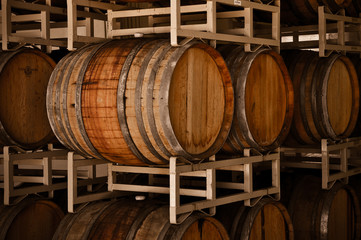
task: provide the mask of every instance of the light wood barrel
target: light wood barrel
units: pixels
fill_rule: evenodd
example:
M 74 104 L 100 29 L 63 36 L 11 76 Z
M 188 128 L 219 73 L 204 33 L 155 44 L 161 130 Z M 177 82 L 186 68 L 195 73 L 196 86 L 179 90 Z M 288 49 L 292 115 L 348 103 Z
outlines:
M 358 77 L 358 82 L 360 87 L 361 73 L 361 60 L 359 55 L 357 54 L 348 55 L 354 66 Z M 356 125 L 351 135 L 349 136 L 354 137 L 361 137 L 361 112 L 359 109 L 358 118 L 356 122 Z
M 32 198 L 28 198 L 17 204 L 12 206 L 0 206 L 0 239 L 13 240 L 51 240 L 61 220 L 64 216 L 64 214 L 60 208 L 54 203 L 48 200 Z
M 295 239 L 305 239 L 336 240 L 343 239 L 347 240 L 360 239 L 360 210 L 359 201 L 354 191 L 351 186 L 342 184 L 338 182 L 328 191 L 321 189 L 321 183 L 320 179 L 311 176 L 307 176 L 299 182 L 294 189 L 288 207 L 288 209 L 294 225 L 295 235 Z
M 231 240 L 259 240 L 263 239 L 292 240 L 294 239 L 293 226 L 290 218 L 285 207 L 281 203 L 268 199 L 263 199 L 253 207 L 245 207 L 243 202 L 225 205 L 217 207 L 217 213 L 216 218 L 224 225 L 228 232 Z
M 335 13 L 342 9 L 346 8 L 350 5 L 352 0 L 291 0 L 293 1 L 285 0 L 281 0 L 281 18 L 283 23 L 293 25 L 316 24 L 318 21 L 318 6 L 325 6 Z
M 221 55 L 211 47 L 205 44 L 193 41 L 181 47 L 171 47 L 168 40 L 139 41 L 135 40 L 125 40 L 110 42 L 89 46 L 70 54 L 61 60 L 52 74 L 47 93 L 47 107 L 50 123 L 58 139 L 66 146 L 86 155 L 103 158 L 114 162 L 131 165 L 166 164 L 171 156 L 182 156 L 190 160 L 206 158 L 216 153 L 222 146 L 229 132 L 233 116 L 233 88 L 228 70 Z
M 317 52 L 305 51 L 287 51 L 284 54 L 294 86 L 295 92 L 295 109 L 292 127 L 290 133 L 290 139 L 294 139 L 301 144 L 316 144 L 323 138 L 329 138 L 336 140 L 348 137 L 352 132 L 356 124 L 359 108 L 359 88 L 357 75 L 354 67 L 351 61 L 345 56 L 334 54 L 327 58 L 319 58 Z M 294 140 L 286 141 L 288 143 Z
M 275 149 L 283 142 L 289 131 L 292 120 L 293 110 L 293 89 L 291 80 L 286 67 L 280 55 L 273 51 L 268 49 L 261 49 L 251 53 L 245 53 L 241 46 L 226 45 L 218 49 L 224 57 L 232 77 L 235 94 L 235 105 L 234 116 L 231 131 L 223 149 L 226 153 L 241 153 L 244 148 L 252 147 L 261 151 L 265 151 Z
M 29 48 L 24 48 L 11 52 L 1 52 L 0 55 L 0 112 L 0 145 L 16 145 L 27 149 L 31 149 L 39 147 L 48 143 L 55 138 L 50 127 L 47 117 L 46 108 L 46 91 L 48 82 L 55 65 L 54 61 L 44 53 L 38 50 Z
M 85 239 L 94 240 L 98 239 L 105 240 L 115 239 L 150 240 L 185 240 L 204 239 L 225 240 L 229 239 L 226 231 L 220 222 L 213 218 L 201 213 L 194 213 L 185 219 L 181 224 L 173 225 L 169 223 L 169 207 L 160 205 L 154 202 L 144 201 L 131 201 L 125 199 L 113 202 L 100 202 L 91 204 L 85 207 L 75 214 L 68 214 L 61 223 L 54 236 L 53 240 L 80 239 Z

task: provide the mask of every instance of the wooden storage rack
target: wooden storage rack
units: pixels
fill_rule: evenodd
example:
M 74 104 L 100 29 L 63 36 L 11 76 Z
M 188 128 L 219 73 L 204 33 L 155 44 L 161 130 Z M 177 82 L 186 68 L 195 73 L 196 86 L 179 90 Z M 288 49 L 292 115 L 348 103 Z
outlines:
M 51 6 L 51 0 L 46 0 L 46 4 L 30 3 L 14 0 L 1 0 L 2 30 L 2 50 L 8 50 L 10 43 L 18 43 L 20 46 L 26 44 L 32 44 L 46 46 L 47 52 L 51 52 L 51 46 L 73 48 L 74 46 L 79 47 L 85 44 L 103 40 L 104 38 L 94 37 L 94 19 L 106 22 L 106 18 L 105 14 L 90 11 L 91 7 L 85 7 L 82 11 L 72 8 L 64 8 Z M 64 28 L 66 33 L 61 36 L 52 37 L 52 30 Z M 78 36 L 77 31 L 78 26 L 85 26 L 85 36 Z M 64 16 L 62 21 L 51 20 L 52 15 L 60 15 Z M 13 8 L 18 10 L 15 15 Z M 31 13 L 20 13 L 26 11 Z M 32 31 L 30 35 L 28 30 Z M 103 5 L 106 3 L 98 3 Z
M 357 158 L 351 156 L 351 151 L 361 147 L 361 138 L 350 138 L 337 143 L 331 142 L 326 139 L 322 139 L 320 148 L 299 148 L 281 147 L 281 166 L 289 168 L 319 169 L 321 169 L 322 179 L 322 189 L 330 189 L 337 180 L 339 180 L 348 183 L 348 177 L 361 173 L 361 157 L 355 157 Z
M 108 180 L 107 176 L 101 177 L 96 177 L 96 165 L 101 164 L 105 164 L 109 165 L 109 162 L 99 159 L 85 158 L 72 152 L 68 152 L 67 157 L 68 180 L 67 184 L 68 192 L 68 212 L 74 213 L 74 206 L 77 204 L 85 203 L 102 199 L 106 199 L 115 197 L 118 194 L 110 192 L 102 192 L 86 194 L 79 196 L 78 191 L 78 186 L 87 186 L 88 193 L 92 191 L 92 184 L 100 183 L 104 183 Z M 86 178 L 82 180 L 78 179 L 78 167 L 88 167 L 88 172 Z
M 4 173 L 3 182 L 0 186 L 4 188 L 4 204 L 7 205 L 11 204 L 11 198 L 16 197 L 21 199 L 27 195 L 43 192 L 48 192 L 51 199 L 55 190 L 66 189 L 68 186 L 68 209 L 73 211 L 74 205 L 86 202 L 112 197 L 115 194 L 107 193 L 91 193 L 93 184 L 106 183 L 108 177 L 96 177 L 96 165 L 109 163 L 103 160 L 86 159 L 78 154 L 74 158 L 74 153 L 60 149 L 54 150 L 50 143 L 47 150 L 26 151 L 18 147 L 13 147 L 5 146 L 3 152 L 3 158 L 0 163 Z M 82 196 L 78 196 L 78 187 L 87 186 L 88 193 Z M 62 161 L 65 168 L 55 170 L 54 165 L 55 161 Z M 21 186 L 15 187 L 14 183 L 30 183 L 30 186 Z M 26 168 L 21 168 L 22 171 L 17 174 L 14 168 L 19 168 L 26 165 Z M 54 184 L 53 180 L 56 176 L 62 180 Z M 79 167 L 83 167 L 81 171 L 77 171 Z M 34 174 L 39 171 L 43 172 Z M 68 176 L 68 182 L 66 178 Z
M 127 166 L 110 164 L 108 170 L 108 185 L 109 191 L 121 191 L 151 193 L 169 194 L 170 200 L 170 223 L 176 224 L 182 221 L 186 215 L 198 210 L 209 209 L 209 214 L 214 215 L 216 206 L 244 200 L 245 205 L 250 206 L 266 195 L 272 196 L 276 199 L 280 199 L 280 152 L 270 154 L 266 155 L 250 156 L 250 150 L 245 150 L 245 157 L 215 161 L 215 156 L 211 157 L 208 162 L 202 162 L 195 164 L 186 161 L 176 157 L 171 157 L 169 166 L 165 167 L 159 166 L 142 167 L 132 166 Z M 117 183 L 113 178 L 115 173 L 138 173 L 150 175 L 153 180 L 155 175 L 164 175 L 169 176 L 169 181 L 168 186 L 162 186 L 130 184 Z M 271 163 L 272 179 L 270 183 L 270 187 L 257 190 L 253 189 L 253 166 L 257 164 L 265 164 L 265 162 Z M 232 172 L 244 172 L 244 182 L 216 182 L 216 170 L 224 170 Z M 182 177 L 190 177 L 205 178 L 205 190 L 201 189 L 187 188 L 181 188 Z M 180 198 L 181 195 L 205 198 L 205 200 L 201 200 L 181 205 Z M 221 188 L 237 190 L 237 193 L 232 194 L 220 197 L 216 196 L 216 188 Z M 150 184 L 156 182 L 150 180 Z M 178 218 L 179 214 L 185 214 Z
M 179 37 L 188 38 L 198 38 L 211 40 L 211 44 L 215 46 L 217 40 L 238 43 L 245 43 L 245 51 L 252 51 L 252 45 L 260 46 L 265 45 L 273 47 L 278 51 L 280 47 L 280 0 L 275 0 L 272 5 L 264 4 L 257 0 L 204 0 L 204 4 L 181 6 L 181 0 L 170 1 L 170 7 L 162 7 L 135 9 L 126 5 L 107 3 L 92 0 L 67 0 L 67 8 L 51 6 L 51 0 L 46 0 L 46 4 L 28 3 L 15 0 L 1 0 L 2 18 L 2 50 L 8 50 L 10 43 L 45 45 L 49 53 L 52 46 L 63 47 L 73 50 L 85 44 L 105 40 L 94 35 L 94 19 L 107 22 L 105 38 L 111 38 L 127 35 L 157 33 L 170 33 L 171 42 L 172 46 L 178 46 Z M 254 10 L 266 11 L 272 14 L 272 24 L 267 24 L 267 36 L 256 36 L 253 15 Z M 140 28 L 130 25 L 130 28 L 124 29 L 117 27 L 116 20 L 143 16 L 149 16 L 148 26 Z M 244 19 L 244 28 L 217 29 L 217 20 L 240 18 Z M 203 13 L 194 17 L 196 21 L 202 20 L 206 23 L 198 24 L 181 24 L 184 19 L 183 13 Z M 241 8 L 238 10 L 233 10 L 217 13 L 217 2 Z M 66 28 L 66 34 L 60 38 L 52 38 L 52 29 Z M 67 16 L 66 21 L 60 22 L 50 19 L 53 14 Z M 157 17 L 164 19 L 164 16 L 168 16 L 161 26 L 155 26 Z M 13 9 L 19 9 L 33 12 L 30 14 L 14 13 Z M 78 35 L 78 29 L 81 25 L 85 27 L 85 36 Z M 29 29 L 38 31 L 37 36 L 29 36 Z M 79 10 L 79 5 L 84 10 Z
M 204 4 L 189 5 L 181 6 L 181 0 L 172 0 L 169 7 L 164 7 L 129 10 L 122 10 L 116 11 L 112 10 L 108 10 L 108 20 L 107 37 L 111 38 L 119 36 L 151 34 L 166 33 L 170 33 L 170 37 L 172 46 L 179 46 L 179 37 L 206 39 L 211 40 L 211 44 L 215 47 L 216 41 L 222 41 L 238 43 L 245 43 L 245 51 L 252 51 L 251 45 L 263 46 L 264 45 L 275 47 L 279 52 L 280 42 L 280 0 L 273 1 L 273 5 L 263 4 L 259 1 L 245 0 L 204 0 Z M 272 14 L 272 24 L 268 25 L 271 38 L 263 37 L 255 37 L 254 32 L 254 26 L 253 11 L 258 10 L 269 12 Z M 150 18 L 148 27 L 121 29 L 116 27 L 114 22 L 118 19 L 133 17 L 139 17 L 141 16 L 147 16 Z M 228 19 L 230 18 L 240 18 L 244 19 L 244 27 L 236 29 L 223 29 L 217 30 L 217 20 L 222 19 Z M 234 10 L 221 12 L 217 12 L 217 3 L 221 3 L 240 8 L 239 10 Z M 192 18 L 189 14 L 193 14 L 193 20 L 204 20 L 203 23 L 195 23 L 185 24 L 186 19 Z M 155 25 L 162 22 L 160 27 Z M 159 16 L 161 20 L 156 20 Z M 181 15 L 186 13 L 189 15 Z
M 345 54 L 347 52 L 354 52 L 361 53 L 361 17 L 359 18 L 349 17 L 345 16 L 345 11 L 343 10 L 336 14 L 332 14 L 328 9 L 321 5 L 318 9 L 319 25 L 314 25 L 291 27 L 281 28 L 282 34 L 282 38 L 287 37 L 291 37 L 293 41 L 287 42 L 283 40 L 281 44 L 282 49 L 319 49 L 319 57 L 326 57 L 335 51 Z M 301 40 L 301 37 L 309 38 L 306 40 Z M 333 23 L 328 23 L 329 20 Z

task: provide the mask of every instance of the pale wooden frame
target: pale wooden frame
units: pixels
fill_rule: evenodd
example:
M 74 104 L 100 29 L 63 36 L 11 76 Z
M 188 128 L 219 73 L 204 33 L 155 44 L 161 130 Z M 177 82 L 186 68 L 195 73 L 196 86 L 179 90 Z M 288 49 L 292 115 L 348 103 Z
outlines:
M 88 192 L 92 192 L 92 184 L 102 183 L 106 183 L 108 179 L 107 177 L 96 177 L 96 170 L 95 166 L 99 164 L 108 164 L 108 162 L 100 159 L 86 158 L 77 155 L 73 152 L 68 152 L 67 157 L 68 180 L 67 184 L 68 198 L 68 212 L 74 213 L 76 204 L 86 203 L 103 199 L 110 199 L 118 195 L 115 193 L 109 192 L 89 193 L 78 197 L 78 186 L 87 186 Z M 83 167 L 88 165 L 88 174 L 87 179 L 78 179 L 77 168 L 79 167 Z
M 85 44 L 104 40 L 104 38 L 94 38 L 94 28 L 93 23 L 94 19 L 106 21 L 106 16 L 98 13 L 93 13 L 89 12 L 89 8 L 86 8 L 85 11 L 77 11 L 76 8 L 63 8 L 51 6 L 51 0 L 46 0 L 46 4 L 38 4 L 22 2 L 14 0 L 1 0 L 2 30 L 2 50 L 8 50 L 8 43 L 13 42 L 23 44 L 30 44 L 41 45 L 46 47 L 47 52 L 51 52 L 51 46 L 63 47 L 67 47 L 70 51 Z M 50 32 L 54 28 L 67 28 L 68 34 L 67 38 L 63 39 L 51 39 Z M 11 7 L 39 12 L 39 13 L 12 16 Z M 68 22 L 54 22 L 50 21 L 50 14 L 68 15 Z M 21 30 L 35 30 L 40 30 L 40 37 L 30 37 L 22 35 Z M 21 26 L 16 28 L 12 26 L 12 22 L 24 22 L 27 21 L 34 21 L 33 25 L 29 26 L 25 29 L 22 29 Z M 77 26 L 85 26 L 86 30 L 86 36 L 77 36 Z M 78 20 L 77 17 L 82 17 L 86 20 Z M 88 6 L 92 7 L 94 3 L 89 3 Z M 12 30 L 17 30 L 17 33 L 12 33 Z M 92 1 L 84 1 L 86 2 L 94 2 Z M 80 3 L 85 2 L 80 0 Z M 74 0 L 75 3 L 79 2 Z M 74 6 L 72 3 L 70 6 Z
M 130 10 L 123 10 L 115 11 L 112 9 L 108 9 L 108 20 L 107 37 L 110 38 L 139 34 L 147 34 L 170 33 L 171 46 L 180 46 L 178 37 L 206 39 L 210 40 L 214 47 L 217 41 L 222 41 L 238 43 L 245 43 L 245 51 L 252 51 L 251 44 L 260 46 L 265 45 L 274 47 L 278 52 L 280 47 L 280 0 L 275 0 L 273 5 L 269 5 L 263 4 L 259 1 L 255 2 L 250 0 L 209 0 L 202 4 L 181 6 L 181 0 L 171 0 L 171 7 L 153 8 Z M 150 26 L 145 28 L 119 29 L 115 28 L 115 20 L 120 18 L 146 16 L 154 17 L 160 15 L 170 15 L 170 21 L 167 26 Z M 253 9 L 272 12 L 272 23 L 270 26 L 271 38 L 266 38 L 254 37 L 254 30 Z M 245 21 L 245 25 L 244 29 L 239 29 L 225 33 L 221 33 L 217 32 L 216 24 L 217 18 L 231 18 L 233 17 L 242 17 Z M 195 13 L 198 12 L 206 12 L 206 24 L 197 24 L 181 25 L 181 13 Z M 216 4 L 217 2 L 239 7 L 240 11 L 235 11 L 224 13 L 216 13 Z
M 26 151 L 18 147 L 5 146 L 0 161 L 0 167 L 3 168 L 4 175 L 0 184 L 0 188 L 4 188 L 4 205 L 11 205 L 10 198 L 17 197 L 22 198 L 29 194 L 35 194 L 41 192 L 48 192 L 49 198 L 53 198 L 55 190 L 68 189 L 68 208 L 69 212 L 74 212 L 74 205 L 82 203 L 94 201 L 102 199 L 112 198 L 116 194 L 107 192 L 104 193 L 88 193 L 81 196 L 78 195 L 78 187 L 83 186 L 87 186 L 88 192 L 91 192 L 93 184 L 106 183 L 108 176 L 100 177 L 96 177 L 96 165 L 101 164 L 108 164 L 105 160 L 88 159 L 69 151 L 60 149 L 54 150 L 50 143 L 47 150 L 42 151 Z M 40 166 L 43 171 L 42 176 L 18 176 L 14 175 L 14 165 L 27 165 L 31 170 L 31 166 L 38 170 Z M 54 170 L 52 165 L 54 160 L 67 161 L 64 171 L 60 170 Z M 30 183 L 37 183 L 42 185 L 15 188 L 14 185 L 15 182 Z M 64 182 L 53 183 L 53 177 L 56 172 L 64 176 Z M 78 167 L 87 167 L 82 171 L 78 171 Z M 65 179 L 66 175 L 68 179 L 66 183 Z
M 361 173 L 361 159 L 353 159 L 351 160 L 348 151 L 350 151 L 354 148 L 361 148 L 361 138 L 354 138 L 352 139 L 347 139 L 339 143 L 331 143 L 326 139 L 322 139 L 320 148 L 301 148 L 281 147 L 282 157 L 281 166 L 289 168 L 300 168 L 321 169 L 322 185 L 322 189 L 330 189 L 336 181 L 341 181 L 348 184 L 348 177 Z M 334 158 L 340 159 L 339 163 L 331 164 L 330 161 L 331 153 Z M 294 158 L 295 154 L 299 154 L 300 161 L 290 161 L 290 157 Z M 312 160 L 304 154 L 312 154 Z M 330 170 L 337 170 L 337 173 L 331 173 Z M 320 160 L 318 161 L 314 161 L 315 158 Z M 348 168 L 353 165 L 352 169 Z M 333 153 L 337 151 L 337 155 Z
M 280 152 L 267 155 L 249 156 L 250 152 L 245 150 L 245 157 L 215 161 L 215 157 L 211 157 L 210 161 L 197 164 L 188 164 L 178 165 L 179 158 L 171 157 L 169 167 L 155 166 L 146 167 L 128 166 L 120 166 L 109 164 L 108 171 L 108 187 L 109 191 L 118 191 L 137 192 L 154 193 L 169 194 L 170 198 L 170 223 L 176 224 L 182 221 L 186 215 L 198 210 L 209 209 L 209 214 L 214 215 L 216 206 L 222 205 L 234 202 L 243 201 L 245 205 L 250 206 L 264 196 L 271 195 L 280 200 Z M 128 184 L 118 183 L 114 182 L 114 173 L 139 173 L 153 175 L 169 175 L 169 187 Z M 259 190 L 253 190 L 253 164 L 265 162 L 272 162 L 272 187 Z M 221 183 L 216 181 L 215 174 L 217 169 L 221 170 L 236 171 L 244 172 L 244 183 Z M 180 189 L 181 176 L 189 176 L 206 178 L 206 190 L 192 189 Z M 243 193 L 234 194 L 218 198 L 216 196 L 216 187 L 221 188 L 227 188 L 243 190 Z M 206 200 L 196 201 L 188 204 L 180 205 L 180 195 L 202 197 Z M 179 218 L 180 214 L 185 214 Z
M 344 54 L 347 52 L 356 52 L 361 53 L 361 17 L 358 18 L 345 16 L 345 11 L 343 10 L 336 14 L 332 14 L 326 7 L 320 6 L 318 9 L 318 25 L 314 25 L 291 27 L 286 27 L 281 29 L 282 36 L 289 36 L 293 37 L 293 42 L 281 43 L 281 49 L 307 49 L 311 48 L 318 49 L 320 57 L 326 57 L 336 51 Z M 358 38 L 355 42 L 360 43 L 357 45 L 345 45 L 345 38 L 346 34 L 351 31 L 352 32 L 358 32 Z M 337 40 L 337 44 L 332 44 L 328 43 L 326 37 L 328 33 L 334 33 L 327 30 L 331 28 L 336 29 L 338 36 Z M 302 35 L 315 35 L 315 34 L 319 36 L 319 40 L 305 41 L 299 41 L 298 38 Z M 337 21 L 337 23 L 327 23 L 327 20 Z M 359 25 L 357 27 L 353 27 L 349 26 L 351 24 Z

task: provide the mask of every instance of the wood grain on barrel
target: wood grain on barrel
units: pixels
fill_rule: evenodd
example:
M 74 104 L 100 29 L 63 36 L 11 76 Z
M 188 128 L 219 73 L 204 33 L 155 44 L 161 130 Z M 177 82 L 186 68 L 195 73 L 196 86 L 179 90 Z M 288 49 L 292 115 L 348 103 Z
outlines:
M 81 85 L 86 67 L 90 60 L 100 46 L 95 45 L 91 45 L 82 48 L 75 52 L 69 54 L 62 59 L 57 65 L 51 76 L 48 87 L 47 96 L 47 106 L 48 118 L 53 131 L 59 140 L 63 145 L 80 153 L 86 156 L 90 156 L 101 157 L 96 151 L 90 142 L 84 128 L 80 112 L 81 112 Z
M 228 70 L 220 54 L 210 46 L 194 41 L 176 49 L 164 40 L 123 40 L 113 41 L 82 48 L 77 52 L 70 54 L 60 62 L 52 75 L 48 90 L 48 113 L 52 127 L 60 140 L 68 147 L 86 155 L 107 159 L 114 162 L 131 165 L 165 164 L 171 156 L 182 156 L 191 160 L 206 158 L 214 154 L 220 149 L 228 135 L 233 116 L 233 88 Z M 197 62 L 198 68 L 191 67 Z M 185 88 L 180 87 L 185 82 Z
M 175 153 L 172 149 L 166 148 L 159 135 L 156 128 L 153 109 L 153 92 L 155 76 L 158 69 L 158 65 L 161 60 L 163 55 L 168 51 L 169 45 L 162 41 L 160 43 L 154 44 L 152 50 L 149 54 L 143 61 L 142 68 L 143 68 L 138 77 L 138 81 L 142 81 L 141 88 L 140 97 L 140 112 L 141 118 L 144 128 L 145 134 L 149 140 L 150 144 L 159 155 L 163 158 L 167 159 Z
M 188 227 L 187 231 L 184 234 L 181 239 L 184 240 L 215 240 L 220 239 L 225 240 L 227 235 L 226 231 L 225 231 L 223 226 L 216 220 L 213 218 L 207 217 L 200 221 L 196 221 Z
M 271 204 L 266 204 L 256 217 L 254 221 L 249 239 L 251 240 L 266 239 L 271 239 L 284 240 L 289 239 L 287 234 L 288 230 L 286 226 L 283 214 L 280 209 L 275 206 Z
M 309 51 L 288 51 L 283 54 L 287 59 L 291 59 L 287 63 L 295 89 L 295 111 L 290 136 L 286 142 L 290 143 L 295 139 L 300 144 L 316 144 L 323 138 L 330 138 L 335 140 L 348 137 L 352 132 L 355 127 L 359 110 L 359 89 L 356 71 L 351 62 L 347 57 L 339 55 L 332 55 L 327 58 L 319 58 L 317 53 Z
M 228 138 L 223 148 L 225 152 L 234 154 L 241 153 L 245 147 L 253 147 L 261 151 L 271 150 L 278 147 L 286 137 L 290 128 L 292 120 L 294 99 L 292 83 L 286 67 L 280 55 L 273 51 L 266 49 L 261 49 L 253 53 L 244 53 L 243 48 L 230 45 L 219 50 L 223 54 L 232 76 L 233 84 L 235 91 L 235 112 L 231 130 Z
M 170 117 L 174 131 L 181 145 L 191 154 L 199 154 L 210 148 L 218 136 L 222 123 L 225 109 L 225 93 L 221 75 L 213 59 L 205 51 L 195 48 L 191 48 L 186 51 L 178 62 L 173 75 L 169 93 L 170 97 L 169 102 Z
M 126 59 L 130 51 L 134 48 L 137 43 L 136 41 L 125 41 L 120 44 L 116 42 L 105 45 L 101 50 L 97 52 L 88 65 L 84 78 L 82 88 L 82 116 L 86 132 L 95 149 L 106 159 L 110 159 L 116 162 L 126 158 L 129 164 L 136 164 L 138 160 L 129 148 L 123 137 L 119 124 L 117 112 L 117 89 L 121 70 Z
M 209 217 L 201 213 L 194 213 L 187 218 L 181 224 L 173 225 L 169 224 L 169 207 L 150 201 L 132 201 L 123 199 L 118 201 L 94 203 L 82 209 L 77 214 L 69 214 L 65 217 L 55 235 L 53 240 L 78 239 L 90 239 L 94 240 L 101 239 L 113 240 L 117 239 L 132 240 L 141 240 L 145 239 L 154 240 L 194 240 L 198 239 L 203 240 L 228 240 L 228 234 L 222 225 L 216 219 Z
M 274 60 L 272 56 L 265 54 L 260 54 L 253 62 L 248 74 L 245 95 L 247 120 L 251 131 L 256 142 L 263 146 L 271 145 L 278 137 L 282 130 L 287 108 L 287 90 L 285 84 L 279 79 L 283 79 L 283 74 L 278 63 Z
M 329 190 L 321 190 L 321 180 L 310 175 L 300 179 L 298 183 L 294 188 L 288 205 L 288 209 L 294 225 L 295 233 L 295 239 L 318 239 L 322 240 L 345 239 L 360 239 L 360 211 L 359 200 L 353 188 L 348 185 L 337 183 Z
M 343 189 L 339 190 L 333 199 L 329 215 L 329 236 L 329 240 L 343 239 L 347 240 L 349 239 L 353 239 L 352 233 L 353 229 L 352 230 L 353 224 L 353 219 L 346 217 L 352 215 L 352 211 L 355 211 L 352 208 L 352 202 L 347 192 Z
M 345 63 L 339 60 L 336 60 L 331 69 L 330 76 L 328 81 L 327 96 L 327 108 L 331 125 L 335 131 L 336 135 L 340 135 L 344 133 L 350 121 L 352 112 L 352 103 L 353 99 L 351 79 L 352 77 L 348 71 Z
M 94 55 L 98 47 L 95 45 L 83 49 L 81 55 L 74 58 L 72 64 L 72 69 L 70 69 L 70 72 L 64 72 L 64 74 L 67 74 L 68 81 L 66 82 L 67 86 L 63 92 L 64 99 L 63 100 L 63 111 L 66 111 L 63 118 L 65 122 L 64 124 L 68 126 L 69 132 L 71 139 L 76 143 L 75 148 L 80 150 L 81 152 L 90 153 L 94 155 L 99 155 L 94 148 L 87 137 L 85 133 L 81 123 L 82 119 L 78 116 L 77 111 L 79 112 L 80 105 L 79 102 L 80 96 L 76 93 L 79 91 L 81 84 L 79 75 L 82 76 L 81 72 L 85 70 L 85 65 L 89 62 L 89 58 Z
M 294 235 L 292 222 L 286 208 L 281 203 L 268 199 L 263 199 L 252 207 L 247 207 L 240 203 L 239 202 L 218 207 L 216 218 L 224 225 L 228 232 L 231 239 L 247 239 L 251 240 L 264 239 L 279 239 L 292 240 L 294 239 Z
M 4 207 L 0 213 L 1 218 L 0 225 L 0 235 L 1 239 L 14 240 L 20 239 L 29 240 L 37 239 L 44 240 L 52 239 L 54 233 L 64 215 L 61 209 L 57 205 L 50 201 L 44 200 L 25 199 L 24 201 L 16 205 Z
M 140 129 L 140 128 L 144 128 L 145 132 L 143 117 L 143 115 L 147 116 L 147 114 L 142 114 L 142 116 L 136 115 L 142 113 L 141 108 L 146 109 L 146 106 L 142 106 L 141 99 L 141 93 L 143 89 L 147 90 L 147 86 L 145 82 L 148 77 L 145 75 L 140 76 L 143 72 L 144 64 L 148 64 L 148 62 L 144 62 L 146 57 L 150 53 L 152 53 L 152 49 L 156 46 L 156 42 L 152 41 L 147 43 L 143 46 L 141 48 L 134 58 L 129 70 L 127 77 L 126 88 L 125 95 L 127 100 L 125 108 L 126 120 L 128 126 L 129 132 L 135 145 L 144 157 L 155 163 L 162 163 L 159 159 L 167 157 L 156 147 L 158 145 L 153 141 L 154 145 L 150 144 L 149 137 L 144 131 L 143 136 Z M 154 148 L 154 151 L 151 151 L 150 148 Z M 142 119 L 142 122 L 141 122 L 137 119 Z M 149 142 L 147 145 L 147 139 Z
M 25 148 L 37 148 L 50 142 L 54 137 L 47 119 L 46 112 L 46 101 L 45 97 L 46 89 L 50 76 L 55 66 L 55 62 L 45 54 L 37 50 L 24 48 L 14 52 L 2 53 L 2 67 L 0 75 L 0 87 L 2 91 L 0 95 L 0 120 L 6 134 L 10 137 L 11 141 L 4 142 L 4 144 L 12 145 L 16 144 Z

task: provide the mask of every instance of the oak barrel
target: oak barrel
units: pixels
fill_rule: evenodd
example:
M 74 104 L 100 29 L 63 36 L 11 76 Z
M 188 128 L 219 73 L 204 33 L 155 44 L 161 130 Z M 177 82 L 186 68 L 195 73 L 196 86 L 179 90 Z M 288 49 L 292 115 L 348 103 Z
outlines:
M 180 224 L 175 225 L 169 223 L 169 206 L 164 206 L 151 201 L 132 201 L 123 199 L 117 201 L 92 203 L 85 207 L 75 214 L 68 214 L 62 221 L 54 236 L 53 240 L 78 239 L 85 239 L 94 240 L 98 239 L 105 240 L 115 239 L 150 240 L 175 240 L 214 239 L 225 240 L 229 239 L 226 231 L 219 221 L 202 213 L 196 212 L 189 216 Z
M 341 239 L 348 240 L 360 239 L 360 211 L 359 200 L 353 189 L 350 185 L 345 185 L 338 182 L 329 190 L 321 190 L 321 180 L 312 176 L 304 176 L 295 187 L 291 196 L 288 206 L 289 213 L 293 222 L 295 233 L 295 239 L 304 239 L 337 240 Z
M 8 206 L 0 205 L 0 239 L 13 240 L 51 240 L 64 215 L 61 209 L 54 203 L 48 200 L 36 198 L 26 198 L 16 205 Z
M 349 54 L 348 56 L 352 62 L 355 68 L 358 78 L 359 85 L 360 87 L 361 73 L 361 60 L 359 55 L 357 54 Z M 361 111 L 359 110 L 357 122 L 355 127 L 351 135 L 349 136 L 354 137 L 361 137 Z
M 217 213 L 216 218 L 224 225 L 228 232 L 231 240 L 258 240 L 262 239 L 293 240 L 294 236 L 292 223 L 285 207 L 280 203 L 270 199 L 263 199 L 252 207 L 246 207 L 243 202 L 234 203 L 217 207 Z
M 346 10 L 347 14 L 353 17 L 360 17 L 361 9 L 361 1 L 357 0 L 352 0 L 351 4 L 346 8 Z
M 223 149 L 226 153 L 241 153 L 244 148 L 252 147 L 261 151 L 265 151 L 275 149 L 283 142 L 289 131 L 292 120 L 293 112 L 293 89 L 291 80 L 286 67 L 281 56 L 274 51 L 267 49 L 260 49 L 255 52 L 250 53 L 246 53 L 241 46 L 226 45 L 219 48 L 219 50 L 224 57 L 232 77 L 235 96 L 235 105 L 234 116 L 231 131 Z
M 51 74 L 55 66 L 55 62 L 48 56 L 39 50 L 28 48 L 23 48 L 16 51 L 0 53 L 0 142 L 0 146 L 9 145 L 16 145 L 27 149 L 31 149 L 39 147 L 48 143 L 55 138 L 50 127 L 47 117 L 46 108 L 46 91 L 48 82 Z
M 300 144 L 316 144 L 323 138 L 330 138 L 334 140 L 338 140 L 348 137 L 352 132 L 356 124 L 359 108 L 359 87 L 357 75 L 354 67 L 351 61 L 345 56 L 334 54 L 326 58 L 322 58 L 318 57 L 318 53 L 310 51 L 285 51 L 283 55 L 287 64 L 293 83 L 295 92 L 295 108 L 293 122 L 290 133 L 289 144 L 294 139 Z
M 84 154 L 128 165 L 165 164 L 171 156 L 182 156 L 190 160 L 206 158 L 216 153 L 222 146 L 229 132 L 233 116 L 233 90 L 230 76 L 226 65 L 220 54 L 209 45 L 194 41 L 180 47 L 171 47 L 168 40 L 128 40 L 112 41 L 85 47 L 68 55 L 60 61 L 52 74 L 47 93 L 47 108 L 50 125 L 61 143 L 70 148 Z

